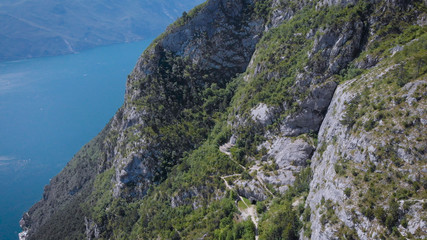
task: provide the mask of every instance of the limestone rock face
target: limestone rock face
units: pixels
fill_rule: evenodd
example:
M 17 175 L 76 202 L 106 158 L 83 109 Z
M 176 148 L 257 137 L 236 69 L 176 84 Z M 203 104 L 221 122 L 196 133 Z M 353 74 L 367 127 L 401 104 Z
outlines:
M 263 21 L 250 17 L 254 2 L 247 0 L 216 0 L 210 1 L 192 16 L 179 25 L 173 25 L 167 29 L 167 33 L 157 40 L 140 57 L 134 69 L 128 78 L 124 105 L 120 108 L 107 126 L 97 139 L 96 146 L 83 153 L 81 158 L 86 160 L 73 159 L 70 163 L 77 162 L 77 167 L 72 169 L 68 167 L 50 182 L 46 188 L 43 199 L 29 210 L 21 223 L 22 228 L 28 231 L 29 239 L 38 238 L 36 233 L 43 225 L 52 224 L 52 216 L 60 214 L 52 209 L 59 209 L 77 203 L 79 198 L 85 198 L 94 189 L 92 185 L 96 175 L 112 168 L 114 173 L 111 179 L 113 184 L 112 192 L 114 197 L 130 199 L 139 199 L 145 196 L 149 187 L 159 182 L 165 173 L 160 165 L 159 160 L 163 155 L 160 143 L 148 142 L 145 129 L 152 126 L 146 120 L 160 117 L 154 115 L 153 109 L 141 108 L 139 103 L 146 100 L 150 95 L 149 102 L 156 104 L 168 102 L 157 93 L 167 91 L 162 85 L 152 84 L 153 79 L 160 79 L 167 75 L 159 76 L 161 62 L 168 60 L 167 56 L 171 55 L 185 60 L 187 64 L 197 65 L 199 75 L 192 76 L 200 87 L 204 85 L 202 73 L 211 74 L 209 80 L 223 86 L 237 74 L 245 71 L 263 31 Z M 177 150 L 176 162 L 183 153 L 198 145 L 188 144 L 190 148 Z M 78 224 L 84 225 L 83 215 Z
M 262 124 L 262 125 L 266 125 L 271 124 L 271 114 L 267 105 L 265 104 L 259 104 L 258 106 L 251 111 L 252 119 L 253 120 Z
M 426 14 L 418 1 L 364 1 L 342 0 L 310 1 L 210 0 L 169 27 L 142 55 L 127 80 L 125 102 L 99 136 L 81 150 L 69 164 L 46 188 L 42 199 L 25 214 L 21 222 L 24 231 L 21 235 L 30 239 L 61 239 L 61 231 L 72 238 L 114 239 L 124 235 L 147 239 L 226 238 L 241 220 L 249 217 L 260 240 L 299 235 L 300 239 L 380 239 L 389 236 L 395 237 L 420 238 L 427 232 L 425 219 L 426 159 L 427 92 L 425 48 L 427 40 L 422 22 Z M 77 230 L 71 230 L 63 224 L 62 216 L 68 216 Z M 122 221 L 133 226 L 123 227 Z M 395 26 L 396 21 L 404 26 Z
M 340 5 L 344 5 L 353 4 L 359 1 L 357 0 L 321 0 L 323 1 L 319 1 L 318 6 L 327 6 Z
M 89 240 L 95 239 L 99 238 L 99 235 L 100 231 L 96 223 L 92 220 L 85 217 L 85 222 L 86 232 L 85 230 L 86 238 Z
M 310 192 L 307 199 L 307 205 L 312 210 L 311 221 L 312 239 L 332 239 L 337 237 L 336 232 L 341 225 L 323 220 L 325 213 L 324 201 L 331 201 L 334 214 L 342 224 L 350 229 L 354 229 L 360 239 L 371 239 L 376 237 L 382 232 L 386 231 L 380 223 L 374 223 L 362 213 L 363 209 L 358 208 L 358 203 L 363 204 L 363 194 L 369 187 L 357 180 L 360 174 L 368 175 L 372 168 L 378 169 L 371 174 L 391 176 L 383 168 L 388 166 L 389 162 L 380 161 L 378 157 L 378 150 L 393 138 L 399 136 L 397 132 L 398 126 L 388 130 L 395 133 L 391 136 L 389 132 L 381 129 L 388 128 L 386 124 L 380 122 L 375 135 L 364 130 L 352 131 L 342 120 L 348 112 L 346 104 L 356 100 L 360 96 L 362 89 L 371 86 L 376 81 L 380 81 L 392 68 L 379 68 L 374 72 L 381 73 L 377 75 L 373 74 L 365 75 L 360 78 L 344 83 L 337 88 L 319 132 L 319 149 L 313 154 L 311 167 L 314 171 L 313 179 L 310 185 Z M 408 139 L 392 147 L 402 161 L 402 165 L 398 164 L 394 169 L 400 173 L 408 172 L 417 173 L 412 176 L 421 174 L 420 164 L 427 159 L 423 156 L 412 154 L 408 155 L 402 148 L 411 148 L 416 145 Z M 412 86 L 425 83 L 425 79 L 404 85 L 403 97 L 410 100 L 410 94 L 406 93 Z M 414 212 L 411 223 L 417 222 L 417 228 L 425 232 L 427 229 L 424 222 L 419 219 Z M 408 215 L 416 209 L 418 205 L 412 205 L 407 211 L 402 208 L 404 202 L 418 203 L 418 200 L 402 200 L 400 205 L 402 213 L 408 211 Z M 409 111 L 412 116 L 418 116 L 422 119 L 425 118 L 425 108 L 421 113 L 411 107 Z M 401 233 L 406 235 L 415 233 L 414 227 L 405 228 L 399 225 Z M 379 188 L 387 188 L 387 183 L 377 183 Z M 425 131 L 413 132 L 412 138 Z M 396 115 L 392 121 L 399 122 Z M 403 182 L 401 187 L 407 187 Z
M 313 146 L 312 146 L 302 139 L 296 139 L 296 140 L 289 138 L 284 138 L 279 138 L 274 141 L 272 145 L 267 147 L 268 151 L 268 156 L 272 157 L 277 165 L 278 165 L 279 169 L 283 169 L 292 166 L 297 167 L 306 166 L 306 160 L 310 158 L 314 150 Z
M 251 179 L 253 180 L 239 180 L 235 182 L 236 187 L 237 185 L 237 190 L 238 194 L 247 198 L 251 201 L 255 200 L 257 201 L 261 201 L 265 200 L 268 196 L 268 193 L 267 193 L 256 179 Z
M 288 136 L 297 136 L 301 134 L 318 131 L 323 119 L 325 111 L 329 105 L 329 102 L 332 96 L 337 85 L 335 82 L 331 81 L 326 83 L 319 86 L 313 86 L 309 96 L 301 102 L 301 106 L 303 110 L 296 114 L 290 115 L 283 121 L 281 128 L 282 133 Z
M 121 189 L 127 188 L 125 195 L 133 197 L 143 197 L 148 187 L 155 182 L 159 167 L 157 160 L 162 155 L 153 144 L 144 140 L 144 134 L 140 131 L 148 124 L 143 120 L 153 113 L 148 110 L 136 110 L 137 108 L 133 103 L 151 93 L 142 88 L 134 88 L 135 84 L 148 84 L 150 78 L 155 78 L 162 56 L 166 53 L 171 53 L 180 57 L 188 59 L 189 63 L 197 65 L 200 71 L 207 72 L 218 77 L 220 81 L 225 82 L 246 69 L 256 45 L 262 33 L 262 20 L 248 20 L 246 13 L 253 3 L 247 0 L 223 1 L 208 1 L 207 5 L 190 20 L 185 25 L 171 29 L 165 37 L 158 41 L 154 47 L 143 54 L 127 81 L 126 99 L 129 99 L 113 120 L 112 124 L 113 128 L 119 135 L 116 146 L 109 154 L 115 167 L 116 174 L 114 196 L 122 196 Z M 138 136 L 140 140 L 134 141 L 130 144 L 126 144 L 128 131 L 132 131 L 132 135 Z M 151 101 L 164 101 L 159 98 Z M 162 91 L 161 86 L 158 91 Z

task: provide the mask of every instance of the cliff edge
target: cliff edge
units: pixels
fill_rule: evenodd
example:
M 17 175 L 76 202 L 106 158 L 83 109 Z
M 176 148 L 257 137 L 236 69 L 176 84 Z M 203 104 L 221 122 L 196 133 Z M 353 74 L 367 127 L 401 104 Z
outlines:
M 32 207 L 20 222 L 23 229 L 22 239 L 300 239 L 354 239 L 401 238 L 418 239 L 426 237 L 426 139 L 427 7 L 425 1 L 352 1 L 209 0 L 181 17 L 145 50 L 128 78 L 124 104 L 101 133 L 81 150 L 46 188 L 42 200 Z

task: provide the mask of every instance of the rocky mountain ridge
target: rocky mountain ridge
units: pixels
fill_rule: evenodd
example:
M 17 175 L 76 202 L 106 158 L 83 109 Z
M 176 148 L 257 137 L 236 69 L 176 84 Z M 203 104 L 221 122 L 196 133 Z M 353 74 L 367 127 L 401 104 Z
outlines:
M 427 62 L 426 5 L 425 1 L 294 1 L 210 0 L 191 11 L 168 28 L 142 55 L 128 79 L 124 104 L 101 133 L 78 153 L 61 173 L 47 186 L 42 200 L 31 208 L 21 221 L 23 239 L 60 239 L 64 238 L 113 239 L 323 239 L 425 238 L 427 230 L 425 215 L 426 203 L 426 83 Z

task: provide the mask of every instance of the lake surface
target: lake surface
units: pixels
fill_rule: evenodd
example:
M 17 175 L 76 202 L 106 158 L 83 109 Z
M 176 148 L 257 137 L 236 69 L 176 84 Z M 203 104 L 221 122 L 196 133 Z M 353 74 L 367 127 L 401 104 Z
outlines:
M 43 187 L 49 183 L 49 179 L 58 173 L 81 147 L 100 132 L 117 110 L 123 103 L 127 75 L 131 72 L 139 56 L 152 40 L 141 42 L 115 45 L 93 49 L 76 54 L 19 61 L 0 63 L 0 240 L 16 240 L 20 231 L 19 221 L 23 213 L 27 210 L 42 197 Z

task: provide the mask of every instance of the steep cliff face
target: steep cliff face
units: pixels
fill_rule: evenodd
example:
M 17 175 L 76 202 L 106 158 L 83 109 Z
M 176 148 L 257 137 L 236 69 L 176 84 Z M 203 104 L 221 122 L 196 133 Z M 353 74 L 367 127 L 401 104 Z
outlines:
M 289 1 L 211 0 L 193 10 L 176 22 L 144 52 L 127 81 L 125 103 L 100 135 L 84 148 L 46 188 L 43 199 L 31 208 L 21 222 L 27 239 L 56 239 L 65 237 L 95 239 L 255 239 L 341 239 L 367 239 L 389 237 L 421 238 L 426 234 L 425 214 L 426 182 L 426 80 L 427 64 L 426 4 L 420 1 Z
M 413 75 L 414 80 L 399 87 L 394 86 L 392 81 L 393 75 L 402 64 L 411 64 L 395 61 L 393 65 L 382 64 L 374 68 L 368 73 L 340 85 L 337 90 L 319 132 L 319 147 L 312 159 L 313 179 L 310 185 L 310 192 L 307 199 L 307 205 L 312 211 L 311 219 L 312 239 L 329 239 L 346 235 L 357 236 L 361 239 L 384 238 L 389 230 L 410 238 L 418 238 L 424 235 L 427 229 L 421 215 L 426 213 L 421 209 L 426 195 L 419 185 L 425 183 L 426 111 L 425 107 L 417 108 L 419 106 L 426 106 L 425 99 L 412 97 L 426 94 L 426 78 L 418 78 L 417 74 Z M 417 41 L 404 47 L 409 49 L 420 43 Z
M 184 152 L 195 149 L 205 138 L 206 132 L 213 124 L 199 119 L 191 113 L 204 110 L 199 108 L 205 101 L 202 91 L 213 86 L 224 88 L 236 74 L 244 72 L 262 32 L 262 21 L 251 18 L 253 6 L 250 1 L 209 1 L 205 5 L 193 10 L 187 18 L 181 20 L 185 26 L 172 26 L 165 36 L 153 43 L 151 47 L 139 60 L 133 72 L 127 80 L 126 103 L 112 121 L 113 130 L 118 132 L 116 145 L 109 154 L 109 158 L 114 159 L 113 164 L 116 172 L 115 179 L 114 196 L 121 196 L 142 197 L 153 183 L 161 181 L 166 177 L 169 168 L 177 163 Z M 199 132 L 192 136 L 186 133 L 186 128 L 196 127 Z M 216 105 L 207 110 L 213 112 L 218 111 Z M 172 136 L 169 131 L 176 131 L 179 136 Z M 128 141 L 133 136 L 137 137 L 136 141 Z

